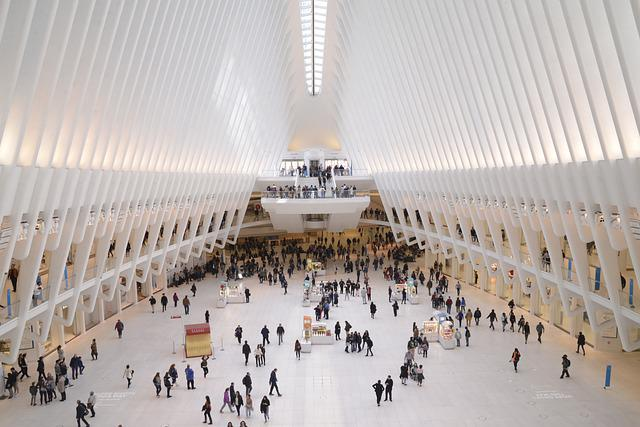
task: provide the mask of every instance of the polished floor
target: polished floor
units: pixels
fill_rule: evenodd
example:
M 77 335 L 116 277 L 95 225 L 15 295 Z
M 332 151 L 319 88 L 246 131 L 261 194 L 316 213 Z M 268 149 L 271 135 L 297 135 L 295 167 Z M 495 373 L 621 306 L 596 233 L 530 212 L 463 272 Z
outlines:
M 91 389 L 98 394 L 97 417 L 89 420 L 93 426 L 194 426 L 202 423 L 201 407 L 206 394 L 212 397 L 214 425 L 225 426 L 230 421 L 237 427 L 243 418 L 249 426 L 264 424 L 258 409 L 260 398 L 268 392 L 268 377 L 272 368 L 278 368 L 281 397 L 271 397 L 271 424 L 281 426 L 409 426 L 449 424 L 475 426 L 565 426 L 636 425 L 640 415 L 640 353 L 625 354 L 597 352 L 588 347 L 586 357 L 575 354 L 574 339 L 563 332 L 547 325 L 542 345 L 532 340 L 525 346 L 522 335 L 489 330 L 487 320 L 471 328 L 471 346 L 447 351 L 434 342 L 427 360 L 417 359 L 425 365 L 426 384 L 420 389 L 412 382 L 402 387 L 398 377 L 412 323 L 424 321 L 431 313 L 430 305 L 402 305 L 398 317 L 394 318 L 387 300 L 387 285 L 378 271 L 372 274 L 373 298 L 379 307 L 376 319 L 370 319 L 368 307 L 358 298 L 340 302 L 340 306 L 331 311 L 329 325 L 347 320 L 359 331 L 369 330 L 374 343 L 374 357 L 344 353 L 342 345 L 316 346 L 299 361 L 294 360 L 293 343 L 301 334 L 303 314 L 312 314 L 312 308 L 301 307 L 301 273 L 290 280 L 289 294 L 285 296 L 280 288 L 257 284 L 255 279 L 245 280 L 252 292 L 251 304 L 230 304 L 224 309 L 215 309 L 216 279 L 209 277 L 198 285 L 197 297 L 192 299 L 191 315 L 173 320 L 170 315 L 183 313 L 180 306 L 165 313 L 151 314 L 147 299 L 119 315 L 125 324 L 124 337 L 119 341 L 114 330 L 115 317 L 67 344 L 65 351 L 68 359 L 75 353 L 82 354 L 86 367 L 85 374 L 68 390 L 66 402 L 34 407 L 29 406 L 28 383 L 22 382 L 18 399 L 0 401 L 0 426 L 75 426 L 75 400 L 85 399 Z M 206 308 L 211 312 L 212 337 L 216 359 L 210 362 L 210 376 L 204 381 L 197 359 L 184 360 L 181 349 L 183 324 L 203 322 Z M 253 378 L 254 415 L 249 420 L 226 412 L 219 414 L 224 389 L 232 380 L 242 392 L 241 379 L 248 370 Z M 266 367 L 257 368 L 251 362 L 247 368 L 232 332 L 237 324 L 241 324 L 253 349 L 260 340 L 260 330 L 266 323 L 272 332 L 271 344 L 267 346 Z M 175 362 L 181 377 L 172 399 L 156 398 L 151 379 L 156 371 L 163 373 Z M 505 309 L 505 302 L 471 287 L 462 286 L 469 308 L 479 306 L 485 315 L 494 307 L 498 313 Z M 389 374 L 395 379 L 394 399 L 377 408 L 371 384 Z M 187 392 L 183 369 L 190 362 L 196 371 L 196 390 Z M 571 378 L 560 380 L 560 358 L 564 352 L 572 359 Z M 613 388 L 603 391 L 604 366 L 613 363 Z M 519 372 L 515 374 L 509 360 L 513 347 L 518 347 L 522 354 Z M 96 337 L 101 355 L 98 361 L 90 361 L 89 342 Z M 128 391 L 123 373 L 126 364 L 130 364 L 135 371 L 132 387 Z M 284 344 L 278 347 L 275 330 L 280 322 L 286 329 Z M 52 371 L 53 357 L 48 357 L 47 368 Z M 188 291 L 184 285 L 179 291 L 181 297 Z M 532 323 L 539 321 L 524 314 Z

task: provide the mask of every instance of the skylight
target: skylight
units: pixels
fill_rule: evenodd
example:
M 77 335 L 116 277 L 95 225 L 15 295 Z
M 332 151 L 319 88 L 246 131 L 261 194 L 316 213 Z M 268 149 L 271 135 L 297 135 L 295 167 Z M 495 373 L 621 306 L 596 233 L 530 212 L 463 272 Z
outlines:
M 301 21 L 303 53 L 305 72 L 305 79 L 308 93 L 313 96 L 317 95 L 321 92 L 325 40 L 327 9 L 327 0 L 300 0 L 299 2 Z

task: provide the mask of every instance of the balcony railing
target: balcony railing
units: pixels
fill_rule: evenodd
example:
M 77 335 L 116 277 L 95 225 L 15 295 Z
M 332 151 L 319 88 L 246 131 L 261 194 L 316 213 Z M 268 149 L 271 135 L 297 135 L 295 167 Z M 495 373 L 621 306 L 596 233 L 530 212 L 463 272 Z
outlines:
M 369 195 L 368 191 L 356 191 L 348 189 L 343 190 L 338 190 L 334 191 L 328 190 L 284 190 L 268 191 L 262 192 L 262 197 L 269 199 L 328 199 L 364 197 Z

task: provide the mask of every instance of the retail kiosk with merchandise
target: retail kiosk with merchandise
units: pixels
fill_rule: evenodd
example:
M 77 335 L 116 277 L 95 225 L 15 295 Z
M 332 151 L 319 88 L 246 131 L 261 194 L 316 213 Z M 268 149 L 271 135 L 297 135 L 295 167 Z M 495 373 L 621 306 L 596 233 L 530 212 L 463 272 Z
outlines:
M 237 281 L 233 282 L 228 282 L 227 287 L 227 303 L 246 303 L 246 297 L 244 293 L 244 285 L 242 281 Z
M 334 344 L 335 340 L 331 332 L 327 327 L 326 323 L 317 322 L 311 324 L 311 343 L 314 345 L 325 345 Z
M 392 294 L 392 299 L 396 301 L 401 301 L 402 299 L 402 292 L 403 290 L 407 290 L 407 298 L 409 298 L 409 294 L 408 287 L 406 283 L 395 283 Z
M 423 332 L 428 342 L 434 342 L 438 341 L 439 337 L 439 322 L 436 320 L 427 320 L 423 322 Z
M 311 303 L 318 302 L 322 299 L 322 287 L 314 284 L 309 280 L 305 280 L 303 286 L 303 306 L 307 307 L 311 305 Z
M 242 281 L 229 282 L 227 281 L 220 281 L 219 288 L 219 292 L 216 306 L 219 308 L 224 308 L 227 303 L 243 303 L 247 300 L 244 294 L 244 285 Z
M 326 272 L 325 268 L 322 262 L 318 261 L 313 261 L 309 259 L 307 261 L 306 267 L 306 271 L 310 273 L 312 273 L 316 276 L 323 276 L 327 273 Z
M 305 315 L 303 318 L 303 331 L 302 340 L 300 341 L 301 347 L 301 353 L 310 353 L 312 345 L 311 339 L 312 335 L 312 317 Z
M 444 349 L 454 349 L 456 346 L 456 344 L 454 336 L 454 332 L 453 323 L 447 320 L 448 321 L 441 322 L 439 326 L 439 333 L 438 340 Z

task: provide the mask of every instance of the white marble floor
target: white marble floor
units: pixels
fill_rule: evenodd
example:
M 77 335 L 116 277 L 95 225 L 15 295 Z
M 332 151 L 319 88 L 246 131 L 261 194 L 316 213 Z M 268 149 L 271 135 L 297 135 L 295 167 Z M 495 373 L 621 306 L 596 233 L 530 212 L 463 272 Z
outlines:
M 471 347 L 445 351 L 436 343 L 432 344 L 429 358 L 424 361 L 426 380 L 423 389 L 412 383 L 403 387 L 397 377 L 413 321 L 420 322 L 431 315 L 430 304 L 401 306 L 399 316 L 395 319 L 387 302 L 387 286 L 379 273 L 372 273 L 373 297 L 379 308 L 376 320 L 370 319 L 368 308 L 357 298 L 342 302 L 331 313 L 330 325 L 347 320 L 359 331 L 369 329 L 374 343 L 375 357 L 344 353 L 342 345 L 316 346 L 299 361 L 294 360 L 293 343 L 300 334 L 303 314 L 312 314 L 312 309 L 301 306 L 301 273 L 290 280 L 289 295 L 283 296 L 280 288 L 257 284 L 257 280 L 246 281 L 253 294 L 251 304 L 230 304 L 224 309 L 215 309 L 216 280 L 210 277 L 198 284 L 198 296 L 192 300 L 191 316 L 180 319 L 169 318 L 179 310 L 151 314 L 147 299 L 120 314 L 126 326 L 123 340 L 116 337 L 113 318 L 69 343 L 65 350 L 68 359 L 74 353 L 82 354 L 87 367 L 83 376 L 69 389 L 67 402 L 29 407 L 28 384 L 23 381 L 18 399 L 0 401 L 0 426 L 75 426 L 75 400 L 85 399 L 91 389 L 98 394 L 97 417 L 89 420 L 93 426 L 193 426 L 202 423 L 201 407 L 206 394 L 211 396 L 214 408 L 214 425 L 225 426 L 230 421 L 237 427 L 241 419 L 234 415 L 218 413 L 224 389 L 233 380 L 242 392 L 241 379 L 247 371 L 252 372 L 255 415 L 246 421 L 249 426 L 264 424 L 258 408 L 261 397 L 268 392 L 268 377 L 272 368 L 278 368 L 282 397 L 271 397 L 271 424 L 281 426 L 412 426 L 454 423 L 458 426 L 529 426 L 541 424 L 552 426 L 638 425 L 640 410 L 637 400 L 640 395 L 640 353 L 601 353 L 588 348 L 587 357 L 575 355 L 574 339 L 563 332 L 547 325 L 542 346 L 533 339 L 525 346 L 522 335 L 489 330 L 487 320 L 472 328 Z M 183 323 L 202 323 L 205 309 L 210 309 L 216 359 L 210 362 L 210 376 L 204 381 L 197 359 L 184 360 L 181 348 Z M 236 324 L 241 324 L 252 348 L 260 341 L 260 328 L 266 323 L 272 332 L 272 342 L 267 349 L 267 367 L 245 366 L 233 332 Z M 165 372 L 171 363 L 176 363 L 180 374 L 179 386 L 172 391 L 173 399 L 156 398 L 151 380 L 156 371 Z M 465 285 L 462 291 L 470 307 L 479 306 L 485 315 L 495 306 L 497 313 L 506 308 L 504 301 Z M 390 373 L 396 382 L 393 402 L 376 407 L 372 385 L 375 380 L 384 378 Z M 195 366 L 197 390 L 187 392 L 184 380 L 184 368 L 187 362 Z M 560 380 L 560 358 L 564 352 L 572 359 L 571 378 Z M 602 388 L 605 363 L 614 363 L 613 388 L 606 391 Z M 516 345 L 522 353 L 520 372 L 514 373 L 508 358 Z M 100 360 L 91 362 L 88 343 L 95 337 L 99 344 Z M 130 391 L 122 376 L 126 363 L 136 371 Z M 280 321 L 286 328 L 283 346 L 276 345 L 275 328 Z M 172 341 L 177 343 L 177 354 L 172 354 Z M 54 359 L 49 356 L 47 366 L 50 370 Z M 524 314 L 533 325 L 539 321 Z M 183 285 L 181 297 L 188 291 Z

